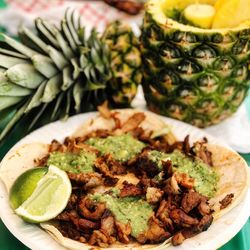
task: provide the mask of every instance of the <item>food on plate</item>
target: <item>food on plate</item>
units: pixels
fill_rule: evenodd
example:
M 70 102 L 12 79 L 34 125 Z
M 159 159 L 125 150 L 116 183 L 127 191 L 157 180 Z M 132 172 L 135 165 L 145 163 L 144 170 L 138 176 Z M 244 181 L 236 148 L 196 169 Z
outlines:
M 103 248 L 110 247 L 114 249 L 121 247 L 130 247 L 134 249 L 140 249 L 142 245 L 151 249 L 158 246 L 179 245 L 186 239 L 194 236 L 207 230 L 213 222 L 238 204 L 244 196 L 248 186 L 248 171 L 246 163 L 238 154 L 224 147 L 211 144 L 205 139 L 191 143 L 192 138 L 186 136 L 183 140 L 178 140 L 169 126 L 156 115 L 144 111 L 128 109 L 111 111 L 104 105 L 99 108 L 100 114 L 89 120 L 70 136 L 61 142 L 54 140 L 49 144 L 42 144 L 36 143 L 24 145 L 8 153 L 1 163 L 0 176 L 9 193 L 13 184 L 20 175 L 30 169 L 50 168 L 54 166 L 67 174 L 72 186 L 72 190 L 65 209 L 51 220 L 40 223 L 41 227 L 49 233 L 61 244 L 66 247 L 76 249 L 83 249 L 95 246 Z M 21 206 L 25 206 L 29 211 L 29 197 Z M 17 213 L 20 208 L 15 207 Z
M 136 94 L 138 85 L 141 81 L 141 62 L 138 39 L 134 34 L 130 26 L 117 21 L 108 25 L 103 34 L 98 34 L 94 27 L 88 36 L 84 24 L 77 13 L 68 9 L 59 27 L 38 17 L 34 22 L 36 33 L 25 27 L 21 27 L 19 31 L 20 42 L 4 34 L 0 34 L 1 39 L 0 52 L 0 124 L 3 129 L 0 133 L 0 140 L 4 138 L 20 119 L 28 116 L 32 121 L 29 125 L 29 130 L 38 123 L 39 125 L 60 119 L 65 119 L 70 115 L 93 110 L 105 100 L 109 100 L 111 107 L 128 107 Z
M 226 0 L 202 0 L 198 1 L 192 0 L 149 0 L 145 7 L 145 13 L 141 37 L 143 73 L 143 79 L 142 83 L 148 108 L 152 111 L 187 122 L 199 127 L 204 127 L 218 123 L 233 114 L 238 108 L 246 96 L 249 86 L 249 43 L 250 21 L 249 11 L 250 1 Z

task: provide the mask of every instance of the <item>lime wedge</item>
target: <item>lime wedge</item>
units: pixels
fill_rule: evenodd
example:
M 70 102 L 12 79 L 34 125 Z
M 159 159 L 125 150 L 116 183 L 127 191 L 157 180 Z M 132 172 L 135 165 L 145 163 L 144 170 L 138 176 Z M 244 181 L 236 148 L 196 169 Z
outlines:
M 48 169 L 47 167 L 40 168 L 36 167 L 38 168 L 33 168 L 25 172 L 18 177 L 12 186 L 10 190 L 10 193 L 9 198 L 11 207 L 14 209 L 18 208 L 23 202 L 29 198 L 34 191 L 37 186 L 37 184 L 43 176 L 47 173 Z
M 68 201 L 71 194 L 72 187 L 69 179 L 67 173 L 52 165 L 48 167 L 48 172 L 41 178 L 31 196 L 18 207 L 15 212 L 25 220 L 29 222 L 36 223 L 47 221 L 54 218 L 63 211 L 66 206 Z

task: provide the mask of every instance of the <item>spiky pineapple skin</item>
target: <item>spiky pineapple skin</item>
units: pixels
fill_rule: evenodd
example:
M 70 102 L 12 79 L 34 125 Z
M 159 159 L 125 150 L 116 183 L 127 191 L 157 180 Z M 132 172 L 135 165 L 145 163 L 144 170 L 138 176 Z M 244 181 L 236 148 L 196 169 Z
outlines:
M 238 108 L 243 101 L 247 93 L 250 83 L 249 65 L 250 45 L 250 28 L 234 31 L 213 32 L 203 33 L 190 30 L 186 31 L 184 25 L 175 27 L 167 24 L 163 25 L 155 21 L 152 14 L 146 10 L 143 23 L 141 39 L 142 49 L 143 71 L 143 79 L 142 83 L 145 97 L 149 109 L 157 113 L 187 122 L 199 127 L 206 127 L 220 122 L 233 114 Z
M 141 67 L 142 65 L 139 39 L 135 35 L 129 25 L 119 21 L 115 21 L 107 26 L 105 31 L 101 39 L 106 43 L 110 50 L 111 56 L 111 65 L 112 75 L 111 79 L 108 83 L 108 90 L 111 97 L 110 101 L 116 106 L 123 107 L 128 107 L 135 96 L 137 92 L 137 88 L 140 83 L 142 78 Z

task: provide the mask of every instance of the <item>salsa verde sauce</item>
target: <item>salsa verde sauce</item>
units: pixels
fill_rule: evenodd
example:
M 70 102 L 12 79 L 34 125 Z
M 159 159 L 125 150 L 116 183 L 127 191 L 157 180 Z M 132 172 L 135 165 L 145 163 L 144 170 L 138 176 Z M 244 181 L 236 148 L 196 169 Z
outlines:
M 137 155 L 145 146 L 145 144 L 134 138 L 132 135 L 128 134 L 121 134 L 123 135 L 110 136 L 106 138 L 91 138 L 86 141 L 86 144 L 88 144 L 94 147 L 99 150 L 101 154 L 105 154 L 110 153 L 113 157 L 114 159 L 118 161 L 123 162 L 127 161 Z
M 195 181 L 194 187 L 196 191 L 210 198 L 214 196 L 217 190 L 219 180 L 219 176 L 213 168 L 213 167 L 209 166 L 200 159 L 196 158 L 195 159 L 188 157 L 178 150 L 168 154 L 158 151 L 154 150 L 149 152 L 149 157 L 153 162 L 157 163 L 159 170 L 162 170 L 162 161 L 170 160 L 173 166 L 173 170 L 181 173 L 185 173 L 192 177 Z

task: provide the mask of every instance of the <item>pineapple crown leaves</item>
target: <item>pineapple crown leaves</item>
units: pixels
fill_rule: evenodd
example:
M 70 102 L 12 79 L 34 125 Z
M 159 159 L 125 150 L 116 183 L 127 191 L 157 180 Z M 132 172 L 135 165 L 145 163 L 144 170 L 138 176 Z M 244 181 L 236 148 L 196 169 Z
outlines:
M 31 129 L 44 115 L 49 116 L 48 121 L 59 119 L 65 119 L 72 114 L 93 110 L 106 99 L 108 94 L 106 90 L 108 83 L 112 77 L 110 49 L 99 36 L 95 29 L 91 30 L 90 35 L 86 36 L 85 29 L 81 27 L 81 19 L 75 12 L 68 9 L 59 27 L 39 18 L 35 20 L 36 33 L 23 26 L 19 31 L 19 36 L 20 42 L 4 34 L 0 34 L 0 122 L 6 119 L 6 110 L 12 111 L 12 118 L 5 124 L 0 136 L 1 141 L 19 120 L 24 116 L 33 112 L 32 116 L 32 121 L 28 128 Z

